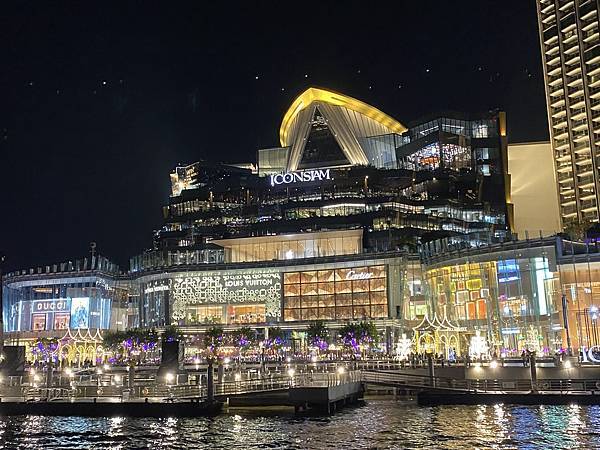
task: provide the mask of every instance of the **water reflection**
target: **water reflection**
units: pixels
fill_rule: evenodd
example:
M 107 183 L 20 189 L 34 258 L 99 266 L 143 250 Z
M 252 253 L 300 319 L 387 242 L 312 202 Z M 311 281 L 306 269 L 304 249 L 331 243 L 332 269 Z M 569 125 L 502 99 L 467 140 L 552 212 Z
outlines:
M 530 448 L 560 449 L 578 447 L 582 449 L 597 448 L 600 440 L 600 407 L 560 406 L 544 406 L 522 407 L 499 404 L 491 406 L 456 406 L 425 408 L 398 403 L 392 400 L 372 400 L 362 407 L 346 409 L 331 417 L 301 417 L 280 409 L 258 413 L 247 410 L 239 410 L 213 418 L 180 419 L 176 418 L 159 419 L 58 417 L 54 418 L 36 416 L 0 418 L 0 444 L 1 448 L 56 449 L 60 448 L 131 449 L 137 448 L 170 449 L 190 448 L 235 449 L 273 448 L 300 449 L 425 448 L 430 449 L 495 448 L 499 449 Z

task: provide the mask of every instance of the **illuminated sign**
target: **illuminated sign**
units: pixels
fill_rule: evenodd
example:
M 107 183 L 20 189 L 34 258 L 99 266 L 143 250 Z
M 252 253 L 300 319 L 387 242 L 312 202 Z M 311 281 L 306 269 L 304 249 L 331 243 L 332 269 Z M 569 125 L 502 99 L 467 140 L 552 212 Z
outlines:
M 331 180 L 330 169 L 321 170 L 320 168 L 315 170 L 311 170 L 288 172 L 280 174 L 270 175 L 270 180 L 271 186 L 275 186 L 285 184 L 319 181 L 327 180 Z
M 169 290 L 169 286 L 167 285 L 159 285 L 157 286 L 152 286 L 145 289 L 144 292 L 146 294 L 156 292 L 164 291 L 168 291 Z
M 362 280 L 369 279 L 373 277 L 373 273 L 371 272 L 355 272 L 354 270 L 350 270 L 346 275 L 346 280 Z
M 600 346 L 592 346 L 587 349 L 584 346 L 581 351 L 582 358 L 581 359 L 582 362 L 587 363 L 600 364 Z
M 197 304 L 238 304 L 259 303 L 274 307 L 279 305 L 281 296 L 281 274 L 275 273 L 213 274 L 199 274 L 195 276 L 176 277 L 173 281 L 171 291 L 172 298 L 174 299 L 173 314 L 173 319 L 181 319 L 185 318 L 187 306 Z
M 51 312 L 58 311 L 68 311 L 70 308 L 69 299 L 50 299 L 48 300 L 41 300 L 33 301 L 32 309 L 31 312 L 34 313 Z

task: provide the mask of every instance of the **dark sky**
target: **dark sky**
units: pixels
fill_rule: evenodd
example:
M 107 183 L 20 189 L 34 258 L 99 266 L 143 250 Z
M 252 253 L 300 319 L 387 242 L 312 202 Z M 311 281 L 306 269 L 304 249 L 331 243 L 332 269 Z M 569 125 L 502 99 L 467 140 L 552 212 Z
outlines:
M 395 1 L 391 2 L 364 1 L 274 2 L 164 2 L 160 7 L 150 2 L 5 2 L 0 20 L 0 47 L 2 59 L 0 74 L 0 177 L 2 200 L 0 248 L 7 256 L 6 269 L 22 268 L 82 257 L 88 250 L 89 241 L 97 241 L 99 251 L 126 267 L 128 257 L 151 245 L 151 231 L 161 225 L 161 206 L 168 201 L 170 172 L 177 163 L 199 160 L 234 162 L 254 160 L 257 148 L 278 145 L 278 130 L 283 113 L 298 93 L 312 85 L 333 89 L 368 102 L 405 123 L 438 110 L 478 112 L 496 108 L 507 110 L 510 141 L 546 140 L 548 133 L 534 1 L 528 0 Z

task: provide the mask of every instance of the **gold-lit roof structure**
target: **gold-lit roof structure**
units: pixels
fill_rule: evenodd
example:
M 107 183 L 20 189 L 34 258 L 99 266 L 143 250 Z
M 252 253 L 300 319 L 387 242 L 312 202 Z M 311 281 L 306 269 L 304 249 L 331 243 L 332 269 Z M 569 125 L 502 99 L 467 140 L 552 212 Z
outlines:
M 296 98 L 285 114 L 280 129 L 280 140 L 281 146 L 290 148 L 288 164 L 288 170 L 296 170 L 301 160 L 313 117 L 317 108 L 327 122 L 347 159 L 353 165 L 369 165 L 369 156 L 359 141 L 363 138 L 391 134 L 402 134 L 408 129 L 395 119 L 375 108 L 361 101 L 345 95 L 324 89 L 311 87 Z

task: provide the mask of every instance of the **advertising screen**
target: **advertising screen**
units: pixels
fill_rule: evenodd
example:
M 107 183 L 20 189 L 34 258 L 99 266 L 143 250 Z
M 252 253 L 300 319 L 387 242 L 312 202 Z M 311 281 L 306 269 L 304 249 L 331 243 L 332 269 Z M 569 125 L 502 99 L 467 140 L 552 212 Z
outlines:
M 70 326 L 72 329 L 76 329 L 81 328 L 85 329 L 89 328 L 89 320 L 90 316 L 89 309 L 89 297 L 85 297 L 81 298 L 72 298 L 71 303 L 71 313 Z
M 498 261 L 497 271 L 498 273 L 498 282 L 503 283 L 517 280 L 520 278 L 519 267 L 517 260 L 512 259 L 508 260 Z

